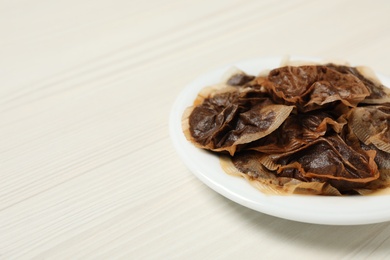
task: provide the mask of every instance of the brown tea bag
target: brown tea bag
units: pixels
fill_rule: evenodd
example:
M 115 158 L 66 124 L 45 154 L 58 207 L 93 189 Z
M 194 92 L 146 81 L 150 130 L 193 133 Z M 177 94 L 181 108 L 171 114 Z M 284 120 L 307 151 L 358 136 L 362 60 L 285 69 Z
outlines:
M 349 126 L 359 139 L 362 142 L 366 145 L 374 144 L 378 149 L 390 153 L 390 107 L 384 106 L 366 106 L 362 107 L 353 108 L 346 117 L 348 121 Z
M 204 99 L 201 104 L 188 108 L 183 117 L 182 124 L 186 138 L 199 147 L 214 151 L 225 151 L 233 155 L 236 150 L 238 145 L 245 144 L 261 138 L 269 134 L 279 127 L 293 110 L 292 106 L 275 104 L 266 94 L 249 88 L 240 88 L 235 91 L 219 92 Z
M 349 107 L 354 107 L 363 100 L 370 94 L 366 86 L 355 75 L 341 73 L 329 67 L 320 65 L 312 66 L 300 66 L 296 67 L 288 66 L 275 69 L 270 72 L 267 80 L 261 82 L 272 94 L 274 98 L 282 101 L 287 104 L 292 104 L 297 105 L 299 111 L 305 112 L 323 108 L 332 103 L 338 101 Z

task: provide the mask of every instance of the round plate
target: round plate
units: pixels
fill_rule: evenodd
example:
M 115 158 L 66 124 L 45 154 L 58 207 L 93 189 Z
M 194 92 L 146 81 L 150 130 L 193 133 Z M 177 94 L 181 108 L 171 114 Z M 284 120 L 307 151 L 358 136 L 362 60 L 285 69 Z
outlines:
M 174 103 L 170 116 L 170 134 L 175 148 L 186 165 L 201 181 L 220 194 L 237 203 L 257 211 L 274 216 L 296 221 L 319 224 L 340 225 L 352 225 L 376 223 L 390 220 L 390 195 L 336 197 L 301 195 L 291 195 L 287 196 L 269 195 L 264 194 L 255 188 L 243 178 L 228 175 L 221 169 L 218 156 L 198 148 L 187 141 L 182 131 L 181 122 L 183 111 L 192 104 L 199 91 L 204 87 L 221 82 L 222 75 L 231 67 L 235 67 L 249 74 L 256 75 L 262 70 L 275 68 L 280 66 L 281 57 L 270 57 L 243 61 L 233 64 L 229 64 L 221 68 L 202 75 L 185 87 Z M 377 75 L 384 85 L 390 86 L 390 79 L 382 75 Z M 294 58 L 292 59 L 319 61 L 318 59 Z

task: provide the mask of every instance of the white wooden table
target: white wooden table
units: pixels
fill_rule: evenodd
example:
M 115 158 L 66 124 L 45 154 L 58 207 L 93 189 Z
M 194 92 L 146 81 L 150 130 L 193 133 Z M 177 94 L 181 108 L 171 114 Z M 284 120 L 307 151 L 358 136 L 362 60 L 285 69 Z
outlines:
M 210 189 L 191 174 L 180 160 L 168 136 L 168 118 L 173 101 L 186 84 L 199 75 L 224 64 L 248 58 L 289 54 L 347 60 L 352 63 L 366 65 L 386 75 L 390 75 L 390 1 L 310 1 L 306 0 L 284 1 L 205 1 L 69 0 L 65 1 L 23 0 L 2 1 L 0 7 L 0 259 L 296 259 L 378 259 L 390 257 L 390 223 L 356 226 L 326 226 L 300 223 L 273 217 L 253 211 L 228 200 Z

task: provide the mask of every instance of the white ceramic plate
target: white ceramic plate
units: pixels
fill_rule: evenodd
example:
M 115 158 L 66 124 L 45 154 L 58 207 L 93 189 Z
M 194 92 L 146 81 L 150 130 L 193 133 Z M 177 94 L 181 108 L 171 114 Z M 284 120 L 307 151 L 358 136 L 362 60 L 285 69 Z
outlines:
M 319 224 L 340 225 L 352 225 L 376 223 L 390 220 L 390 195 L 336 197 L 297 195 L 286 196 L 268 195 L 262 193 L 242 178 L 227 175 L 221 168 L 217 156 L 195 147 L 185 139 L 181 127 L 181 117 L 186 107 L 191 106 L 197 94 L 203 87 L 221 82 L 222 75 L 233 66 L 255 76 L 264 69 L 271 69 L 279 66 L 281 58 L 271 57 L 243 61 L 234 64 L 230 64 L 201 76 L 185 87 L 174 103 L 170 116 L 170 134 L 174 145 L 181 158 L 189 169 L 203 182 L 218 193 L 244 206 L 263 213 L 282 218 L 303 222 Z M 377 75 L 384 85 L 390 86 L 390 78 Z

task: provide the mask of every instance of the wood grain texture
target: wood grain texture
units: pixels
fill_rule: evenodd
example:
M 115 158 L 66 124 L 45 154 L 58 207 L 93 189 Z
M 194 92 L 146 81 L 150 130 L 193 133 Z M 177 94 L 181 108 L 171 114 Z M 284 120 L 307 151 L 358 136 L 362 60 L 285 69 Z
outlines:
M 367 65 L 384 74 L 390 75 L 390 54 L 387 50 L 390 45 L 390 1 L 309 1 L 305 0 L 283 1 L 237 1 L 177 1 L 72 0 L 66 1 L 16 0 L 0 2 L 0 259 L 287 259 L 384 259 L 390 257 L 390 224 L 386 223 L 372 225 L 336 227 L 306 224 L 271 217 L 240 206 L 211 191 L 188 171 L 173 148 L 168 133 L 168 118 L 173 101 L 186 84 L 199 75 L 224 64 L 248 58 L 289 54 L 347 60 L 352 63 Z

